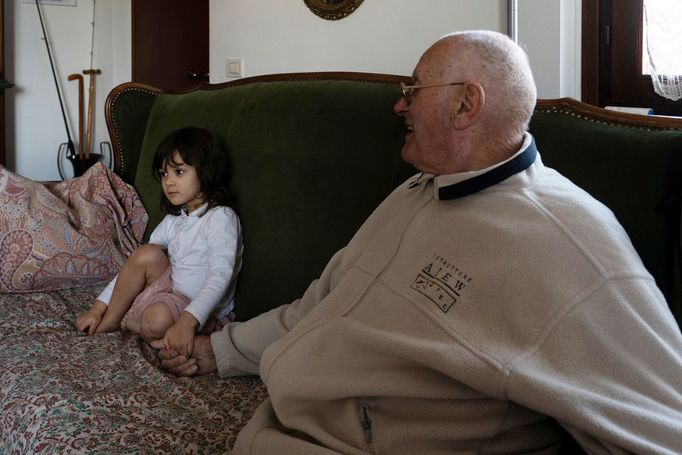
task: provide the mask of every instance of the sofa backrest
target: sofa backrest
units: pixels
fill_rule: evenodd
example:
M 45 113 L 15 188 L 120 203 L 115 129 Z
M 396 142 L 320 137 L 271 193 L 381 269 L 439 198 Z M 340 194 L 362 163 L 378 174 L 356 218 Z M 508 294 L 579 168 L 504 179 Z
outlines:
M 238 319 L 244 320 L 299 297 L 311 281 L 317 277 L 332 254 L 344 245 L 374 208 L 395 187 L 416 171 L 399 158 L 406 131 L 402 121 L 392 110 L 401 93 L 398 82 L 410 80 L 406 77 L 358 73 L 308 73 L 254 77 L 225 84 L 201 86 L 198 90 L 170 93 L 140 84 L 125 84 L 113 89 L 106 102 L 106 116 L 116 155 L 116 171 L 135 186 L 151 216 L 148 232 L 163 218 L 159 208 L 160 186 L 151 177 L 150 163 L 155 147 L 169 131 L 188 125 L 212 129 L 226 139 L 234 169 L 232 184 L 244 230 L 244 262 L 237 293 Z M 649 271 L 654 275 L 678 320 L 682 322 L 680 247 L 680 187 L 682 180 L 682 121 L 656 119 L 607 111 L 572 100 L 540 100 L 530 126 L 545 164 L 562 172 L 612 209 L 627 231 Z
M 151 217 L 147 235 L 163 216 L 159 208 L 160 185 L 151 178 L 151 160 L 156 146 L 169 131 L 188 125 L 215 130 L 226 141 L 234 170 L 231 187 L 237 200 L 236 209 L 242 221 L 245 253 L 236 297 L 238 319 L 244 320 L 299 297 L 313 279 L 317 278 L 332 255 L 345 244 L 377 205 L 398 185 L 416 171 L 399 158 L 405 132 L 404 122 L 391 109 L 400 96 L 399 78 L 374 80 L 372 75 L 335 76 L 328 74 L 308 74 L 301 78 L 277 76 L 253 79 L 181 93 L 167 93 L 145 86 L 130 84 L 114 90 L 107 103 L 115 148 L 120 152 L 119 169 L 124 178 L 135 185 Z

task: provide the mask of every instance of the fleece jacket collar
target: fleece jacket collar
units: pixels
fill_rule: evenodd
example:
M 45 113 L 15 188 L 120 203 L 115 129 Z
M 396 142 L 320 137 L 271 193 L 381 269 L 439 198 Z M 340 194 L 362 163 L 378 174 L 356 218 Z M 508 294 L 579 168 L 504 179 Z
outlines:
M 434 176 L 435 197 L 440 200 L 448 200 L 463 197 L 480 191 L 497 184 L 516 174 L 525 170 L 535 162 L 537 155 L 537 149 L 533 137 L 526 132 L 523 145 L 520 151 L 506 161 L 480 171 L 462 173 L 458 174 Z

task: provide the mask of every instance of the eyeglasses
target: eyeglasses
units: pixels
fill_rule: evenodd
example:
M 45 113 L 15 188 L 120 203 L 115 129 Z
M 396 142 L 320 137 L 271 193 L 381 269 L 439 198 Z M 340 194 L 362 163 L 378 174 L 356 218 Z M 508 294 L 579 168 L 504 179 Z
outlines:
M 408 105 L 410 105 L 413 97 L 417 89 L 428 88 L 442 87 L 460 85 L 465 85 L 465 82 L 453 82 L 449 83 L 439 84 L 415 85 L 407 85 L 401 82 L 401 87 L 403 95 Z

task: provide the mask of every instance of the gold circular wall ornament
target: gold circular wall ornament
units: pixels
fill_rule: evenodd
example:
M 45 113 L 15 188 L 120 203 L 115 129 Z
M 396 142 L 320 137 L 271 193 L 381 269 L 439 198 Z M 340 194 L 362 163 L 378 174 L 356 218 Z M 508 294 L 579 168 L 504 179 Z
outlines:
M 339 20 L 349 15 L 356 10 L 363 0 L 304 0 L 304 2 L 309 9 L 315 14 L 320 17 L 327 20 Z

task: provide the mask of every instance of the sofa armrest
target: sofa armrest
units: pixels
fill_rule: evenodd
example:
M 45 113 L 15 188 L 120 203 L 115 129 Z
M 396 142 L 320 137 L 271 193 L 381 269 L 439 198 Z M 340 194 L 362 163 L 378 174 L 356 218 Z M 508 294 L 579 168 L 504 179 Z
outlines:
M 114 170 L 128 183 L 134 183 L 141 149 L 145 134 L 150 112 L 156 98 L 162 91 L 153 87 L 135 83 L 125 83 L 114 88 L 108 95 L 105 105 L 105 119 L 112 142 L 114 158 Z

